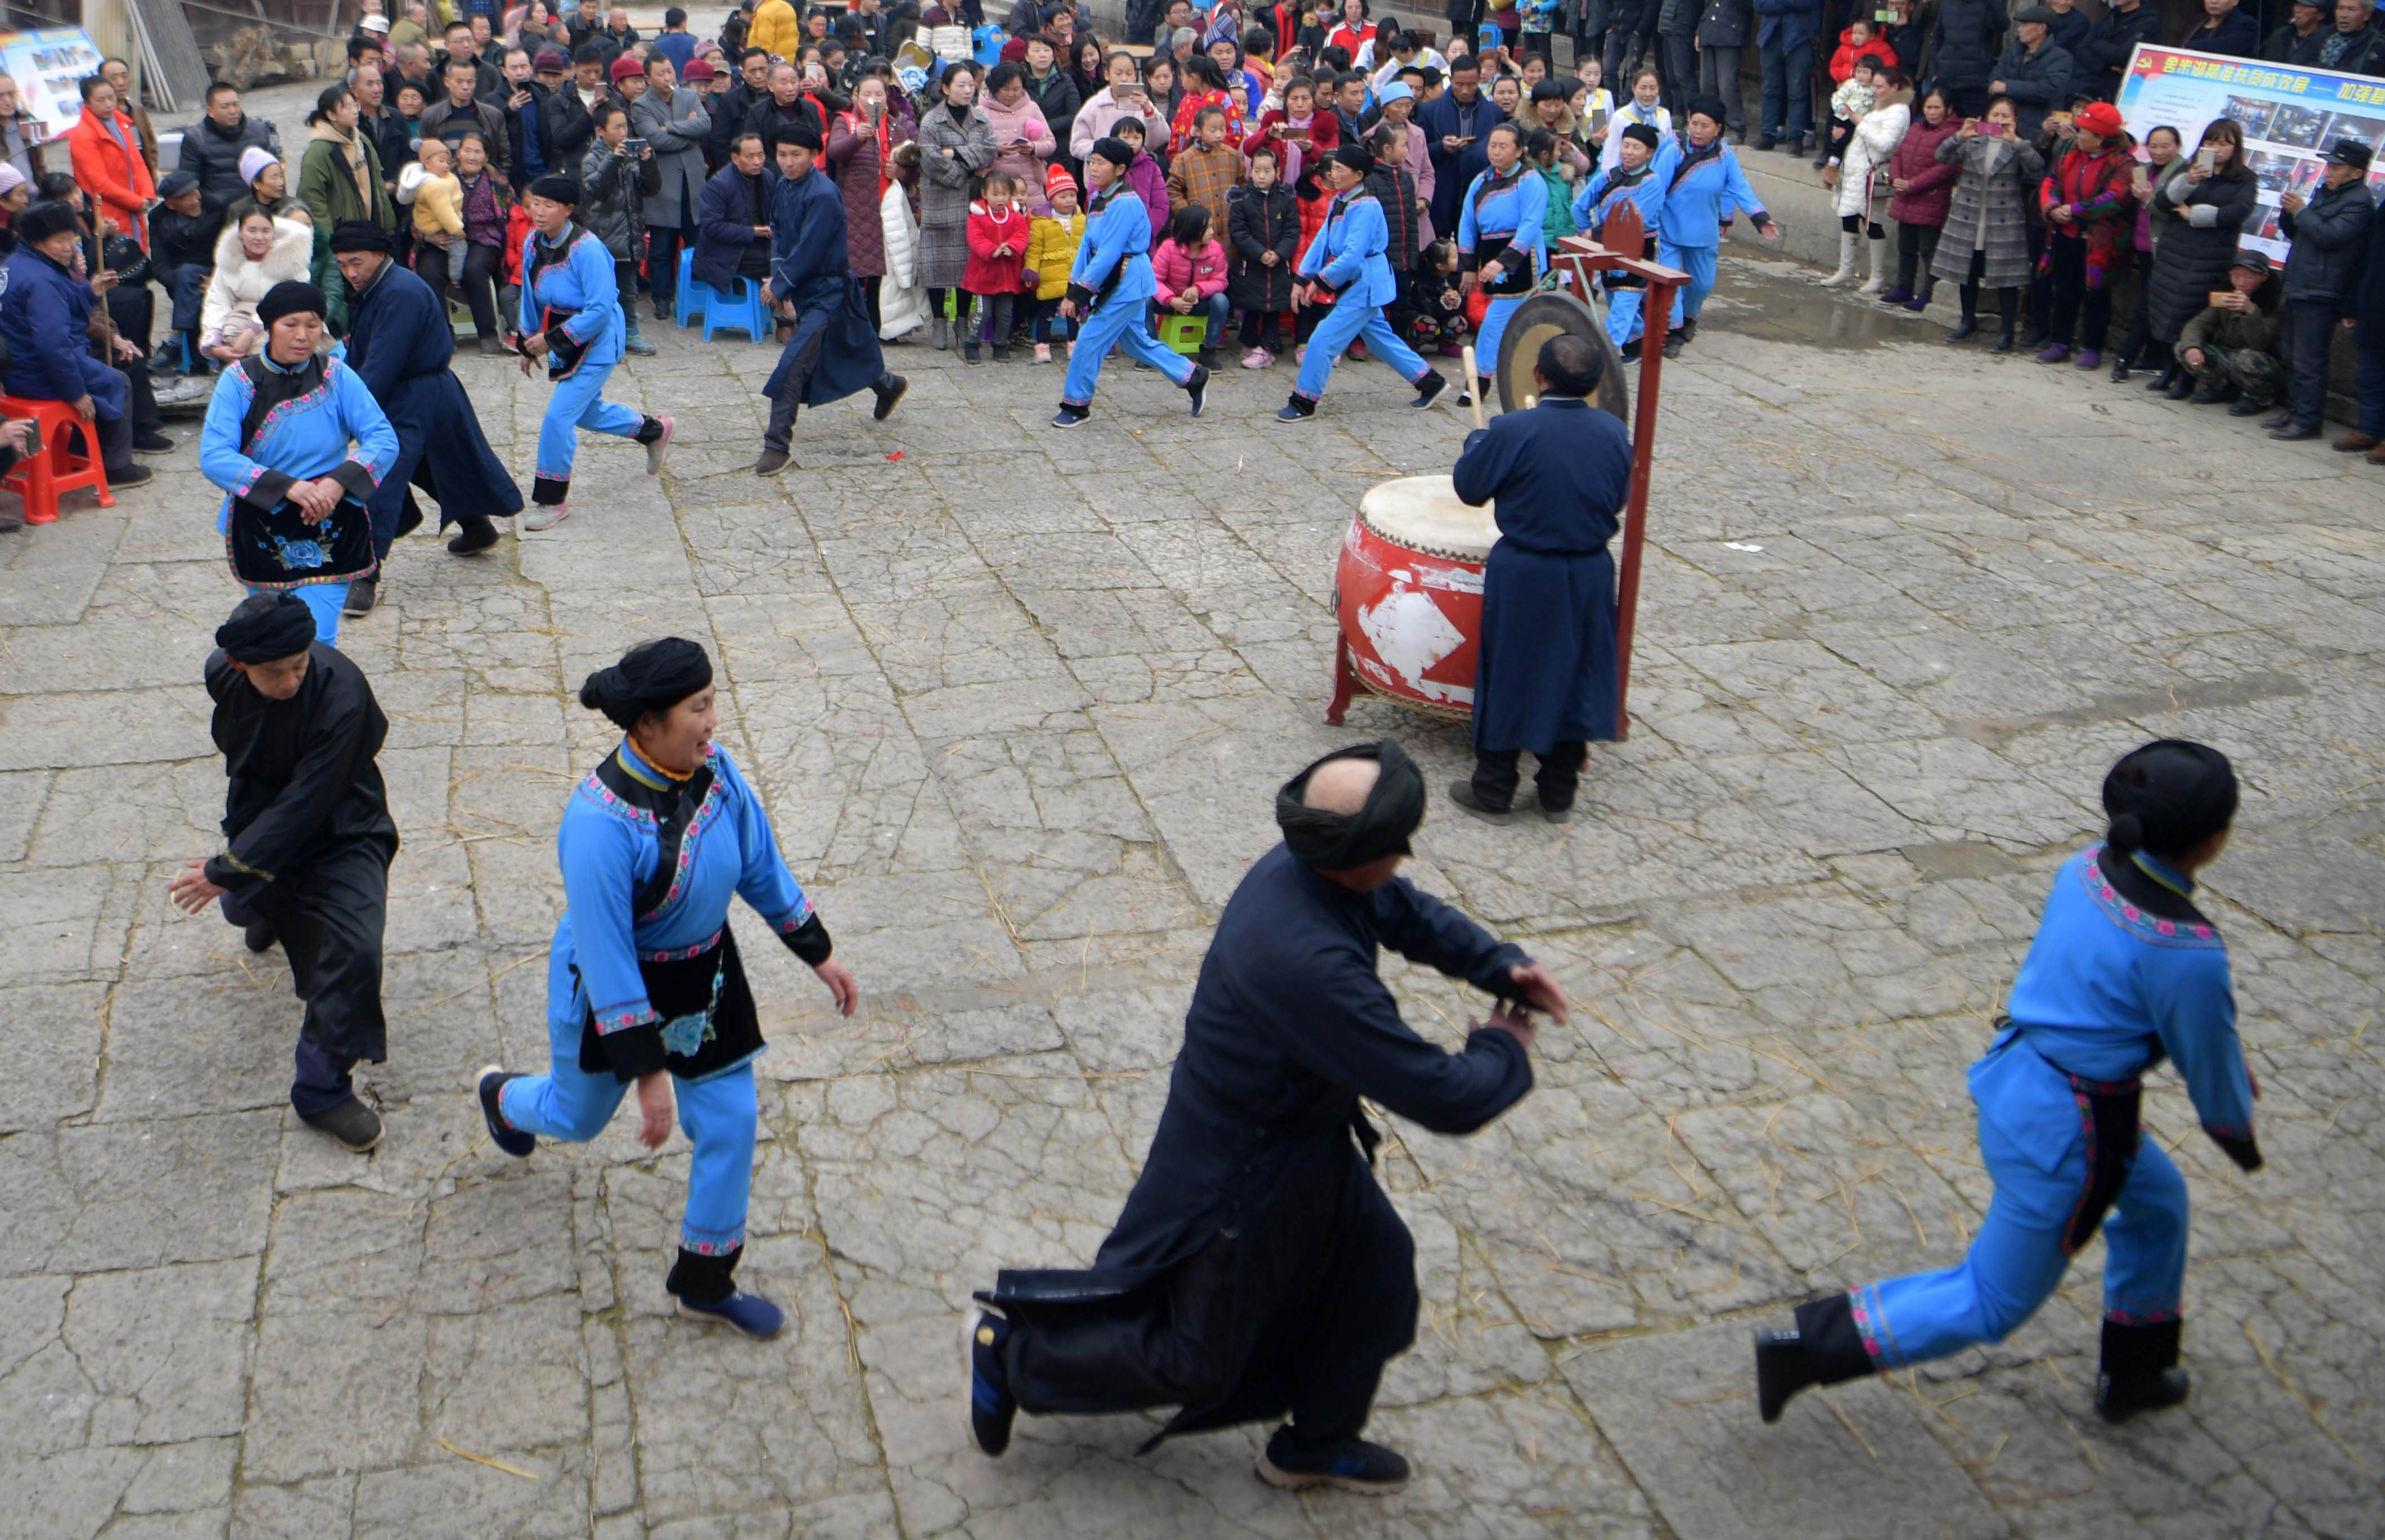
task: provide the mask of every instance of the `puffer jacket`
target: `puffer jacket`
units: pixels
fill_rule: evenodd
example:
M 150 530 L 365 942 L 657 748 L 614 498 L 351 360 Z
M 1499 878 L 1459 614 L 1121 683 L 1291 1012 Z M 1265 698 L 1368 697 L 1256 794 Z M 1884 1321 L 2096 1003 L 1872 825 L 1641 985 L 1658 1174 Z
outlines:
M 1086 218 L 1081 209 L 1064 218 L 1054 211 L 1032 218 L 1024 272 L 1034 274 L 1034 294 L 1040 300 L 1055 300 L 1065 295 L 1068 280 L 1086 226 Z
M 1180 294 L 1188 286 L 1195 289 L 1198 300 L 1204 302 L 1229 286 L 1228 261 L 1224 245 L 1214 237 L 1194 252 L 1187 253 L 1171 239 L 1161 242 L 1151 257 L 1157 291 L 1154 301 L 1160 304 Z
M 1940 87 L 1960 90 L 1985 88 L 1994 77 L 1993 72 L 2000 50 L 1999 42 L 2006 29 L 2006 10 L 2003 0 L 1942 0 L 1932 39 L 1930 81 Z
M 1263 191 L 1249 185 L 1239 188 L 1229 203 L 1228 230 L 1234 258 L 1229 295 L 1235 306 L 1247 310 L 1278 311 L 1290 308 L 1302 223 L 1294 194 L 1279 182 Z M 1268 267 L 1260 259 L 1267 250 L 1278 253 L 1277 265 Z
M 661 169 L 653 157 L 637 159 L 606 147 L 600 140 L 590 146 L 581 163 L 582 199 L 575 216 L 577 222 L 601 241 L 618 262 L 633 259 L 632 234 L 643 230 L 643 199 L 659 192 Z
M 204 296 L 201 321 L 201 344 L 206 347 L 221 344 L 226 323 L 237 317 L 253 327 L 257 319 L 257 307 L 273 285 L 282 282 L 306 282 L 309 276 L 313 252 L 313 226 L 293 219 L 275 218 L 273 242 L 264 259 L 248 259 L 235 228 L 227 228 L 215 245 L 213 269 Z
M 2146 294 L 2153 335 L 2158 340 L 2173 340 L 2188 320 L 2205 307 L 2208 293 L 2226 285 L 2243 227 L 2257 214 L 2258 182 L 2249 173 L 2214 175 L 2196 184 L 2182 169 L 2155 188 L 2153 202 L 2156 236 Z
M 1901 179 L 1907 183 L 1905 191 L 1892 194 L 1888 214 L 1895 222 L 1921 227 L 1942 227 L 1946 221 L 1956 173 L 1954 167 L 1938 161 L 1938 147 L 1959 132 L 1962 121 L 1951 113 L 1934 128 L 1923 119 L 1914 119 L 1891 158 L 1888 169 L 1892 183 Z
M 1911 123 L 1911 107 L 1901 102 L 1867 113 L 1856 124 L 1843 153 L 1834 200 L 1834 213 L 1868 217 L 1876 171 L 1890 162 Z

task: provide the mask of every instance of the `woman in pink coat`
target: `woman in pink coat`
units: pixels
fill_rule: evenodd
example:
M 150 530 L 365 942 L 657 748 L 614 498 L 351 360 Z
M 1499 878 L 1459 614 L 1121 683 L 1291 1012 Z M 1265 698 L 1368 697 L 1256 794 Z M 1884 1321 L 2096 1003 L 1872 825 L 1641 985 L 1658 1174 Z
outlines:
M 992 126 L 998 155 L 992 169 L 1006 172 L 1018 180 L 1022 186 L 1039 188 L 1043 184 L 1045 165 L 1056 147 L 1056 141 L 1027 87 L 1025 66 L 1015 62 L 999 63 L 988 73 L 980 108 Z

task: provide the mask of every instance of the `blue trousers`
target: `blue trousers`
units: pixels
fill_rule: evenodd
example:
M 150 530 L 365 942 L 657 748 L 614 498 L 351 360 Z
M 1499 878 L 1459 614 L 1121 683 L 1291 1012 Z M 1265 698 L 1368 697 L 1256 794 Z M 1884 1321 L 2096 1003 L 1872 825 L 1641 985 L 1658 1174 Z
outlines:
M 1488 304 L 1476 344 L 1478 367 L 1484 375 L 1495 377 L 1505 329 L 1510 317 L 1530 294 L 1519 294 L 1492 299 Z
M 1761 135 L 1766 138 L 1795 139 L 1811 131 L 1810 103 L 1816 45 L 1810 41 L 1787 48 L 1777 39 L 1759 47 Z
M 212 274 L 212 268 L 197 263 L 183 263 L 174 269 L 166 285 L 172 300 L 170 329 L 177 332 L 194 332 L 200 325 L 206 291 Z
M 1642 312 L 1645 295 L 1645 289 L 1611 289 L 1607 293 L 1606 326 L 1611 339 L 1618 348 L 1640 337 L 1642 331 Z
M 2057 1170 L 2049 1174 L 2032 1158 L 2031 1141 L 2004 1132 L 1985 1114 L 1979 1122 L 1983 1160 L 1996 1185 L 1989 1214 L 1962 1264 L 1951 1269 L 1886 1281 L 1853 1292 L 1854 1312 L 1876 1368 L 1887 1370 L 1939 1358 L 1977 1344 L 2001 1341 L 2030 1317 L 2057 1286 L 2070 1261 L 2064 1236 L 2089 1176 L 2084 1141 L 2077 1142 Z M 2134 1160 L 2103 1228 L 2107 1249 L 2104 1278 L 2106 1319 L 2135 1325 L 2175 1319 L 2179 1311 L 2190 1209 L 2185 1182 L 2168 1155 L 2151 1137 L 2141 1137 Z
M 576 458 L 577 434 L 579 429 L 632 438 L 643 421 L 641 412 L 603 399 L 602 391 L 618 360 L 600 363 L 587 361 L 556 384 L 542 424 L 536 458 L 536 478 L 568 486 Z
M 1354 339 L 1363 339 L 1370 353 L 1412 383 L 1420 382 L 1430 368 L 1400 336 L 1384 317 L 1380 307 L 1363 306 L 1346 296 L 1330 307 L 1312 336 L 1294 389 L 1310 402 L 1321 398 L 1331 370 Z
M 2385 441 L 2385 345 L 2362 345 L 2357 348 L 2355 358 L 2355 382 L 2358 405 L 2356 424 L 2358 431 Z
M 743 1243 L 757 1126 L 756 1085 L 750 1061 L 695 1082 L 673 1079 L 680 1125 L 693 1145 L 681 1245 L 688 1251 L 716 1257 L 736 1250 Z M 589 1073 L 580 1068 L 581 1026 L 550 1021 L 552 1064 L 548 1074 L 507 1081 L 500 1096 L 500 1113 L 511 1127 L 543 1137 L 568 1142 L 591 1141 L 608 1123 L 629 1087 L 608 1072 Z
M 1689 319 L 1695 319 L 1716 282 L 1718 247 L 1678 247 L 1659 237 L 1658 262 L 1688 273 L 1689 282 L 1677 291 L 1670 326 L 1677 331 Z
M 1141 300 L 1122 303 L 1115 299 L 1096 306 L 1089 317 L 1080 317 L 1081 327 L 1064 382 L 1063 403 L 1080 409 L 1092 404 L 1105 357 L 1113 347 L 1121 347 L 1132 357 L 1152 366 L 1180 386 L 1189 382 L 1195 364 L 1158 342 L 1150 330 L 1145 305 Z

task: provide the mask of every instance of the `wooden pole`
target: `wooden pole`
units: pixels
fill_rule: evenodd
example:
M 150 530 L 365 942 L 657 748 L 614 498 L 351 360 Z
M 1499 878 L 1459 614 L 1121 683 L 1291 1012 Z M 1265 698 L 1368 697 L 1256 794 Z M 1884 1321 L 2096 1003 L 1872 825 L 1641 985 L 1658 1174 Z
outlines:
M 1473 344 L 1469 342 L 1462 347 L 1462 359 L 1467 375 L 1467 394 L 1471 406 L 1472 418 L 1476 430 L 1482 430 L 1488 427 L 1482 398 L 1484 392 L 1477 367 L 1477 355 Z
M 1651 478 L 1664 339 L 1667 333 L 1674 297 L 1680 280 L 1678 275 L 1668 278 L 1651 277 L 1645 295 L 1639 388 L 1634 405 L 1631 470 L 1623 532 L 1623 555 L 1618 582 L 1617 633 L 1617 742 L 1629 738 L 1628 695 Z

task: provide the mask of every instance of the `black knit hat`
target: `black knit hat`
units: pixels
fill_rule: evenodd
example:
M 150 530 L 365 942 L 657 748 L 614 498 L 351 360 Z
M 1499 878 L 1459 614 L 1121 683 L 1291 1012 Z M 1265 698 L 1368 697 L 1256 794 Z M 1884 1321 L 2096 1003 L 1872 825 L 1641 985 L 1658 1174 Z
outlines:
M 256 311 L 259 321 L 268 328 L 279 319 L 291 315 L 310 312 L 319 318 L 327 313 L 327 301 L 322 291 L 311 283 L 296 281 L 283 281 L 273 285 L 257 305 Z
M 563 174 L 547 174 L 532 180 L 527 190 L 529 194 L 556 203 L 576 207 L 582 201 L 583 192 L 578 179 Z
M 81 221 L 70 206 L 61 200 L 45 200 L 31 205 L 18 215 L 12 222 L 15 232 L 19 240 L 28 244 L 36 244 L 66 232 L 80 231 Z

